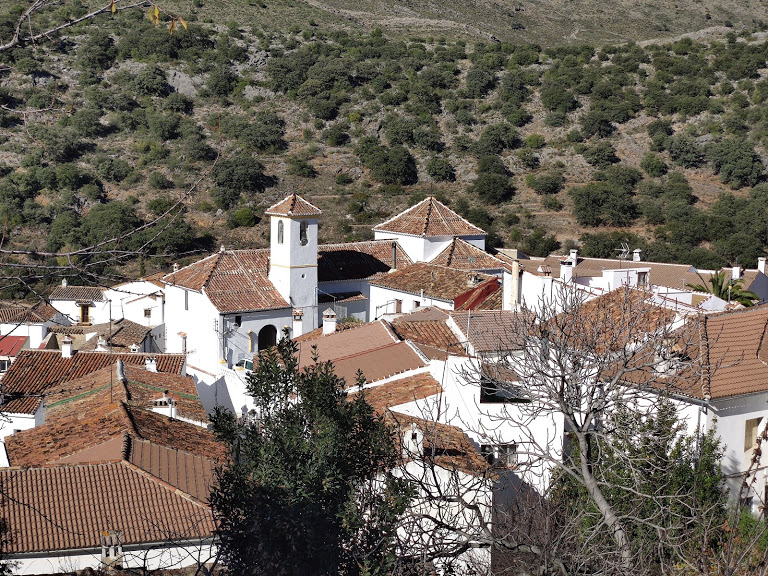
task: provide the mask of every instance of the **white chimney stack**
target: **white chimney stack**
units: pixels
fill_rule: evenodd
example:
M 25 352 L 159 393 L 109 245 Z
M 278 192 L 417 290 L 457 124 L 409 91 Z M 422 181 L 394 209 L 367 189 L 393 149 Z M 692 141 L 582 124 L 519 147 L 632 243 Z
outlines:
M 173 266 L 173 272 L 177 272 L 179 270 L 179 266 L 178 263 L 174 263 Z
M 95 351 L 100 352 L 107 352 L 108 350 L 106 346 L 108 344 L 103 336 L 99 336 L 97 341 L 97 345 L 95 349 Z
M 61 282 L 62 287 L 67 287 L 68 285 L 68 280 L 65 278 L 63 278 Z
M 323 335 L 331 334 L 336 331 L 337 321 L 336 313 L 329 306 L 323 313 L 323 322 L 322 326 L 323 330 Z
M 155 358 L 149 358 L 149 357 L 145 359 L 145 369 L 150 372 L 157 372 L 157 359 Z
M 638 248 L 633 251 L 633 261 L 638 262 L 642 261 L 642 257 L 643 255 L 642 250 Z
M 766 274 L 766 258 L 764 257 L 760 257 L 762 258 L 758 258 L 758 262 L 757 267 L 758 271 L 764 274 Z
M 732 280 L 737 280 L 741 278 L 741 267 L 738 265 L 732 267 Z
M 301 336 L 303 333 L 303 319 L 304 313 L 302 308 L 298 308 L 293 310 L 292 317 L 292 337 L 295 338 Z
M 61 347 L 62 358 L 71 358 L 73 355 L 73 342 L 71 338 L 67 335 L 65 335 L 62 340 Z
M 569 260 L 571 260 L 572 261 L 574 266 L 576 265 L 578 256 L 578 250 L 576 249 L 571 249 L 569 252 Z

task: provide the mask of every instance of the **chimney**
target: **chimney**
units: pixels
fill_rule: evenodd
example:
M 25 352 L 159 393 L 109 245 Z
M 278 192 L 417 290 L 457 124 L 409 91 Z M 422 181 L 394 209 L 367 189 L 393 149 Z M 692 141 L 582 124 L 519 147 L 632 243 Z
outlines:
M 220 251 L 221 253 L 225 252 L 226 248 L 225 250 L 225 247 L 223 243 L 220 247 Z
M 178 263 L 174 263 L 173 266 L 173 271 L 174 273 L 178 271 L 179 270 L 179 266 Z
M 67 335 L 65 335 L 62 340 L 61 347 L 62 358 L 71 358 L 73 355 L 73 342 L 71 338 Z
M 735 265 L 732 269 L 732 275 L 731 279 L 733 280 L 737 280 L 741 278 L 741 273 L 742 271 L 740 266 L 739 265 Z
M 68 285 L 68 280 L 65 278 L 63 278 L 61 282 L 61 286 L 63 287 L 67 287 Z
M 292 337 L 295 338 L 303 334 L 303 318 L 304 314 L 303 309 L 299 308 L 293 310 L 292 317 L 293 320 L 292 325 Z
M 153 401 L 154 411 L 161 414 L 167 413 L 170 418 L 176 418 L 176 407 L 177 403 L 170 394 L 169 390 L 164 390 L 162 398 Z
M 148 357 L 145 360 L 145 369 L 150 372 L 157 372 L 157 359 Z
M 420 456 L 424 454 L 423 443 L 424 435 L 421 429 L 415 423 L 411 423 L 410 429 L 406 429 L 403 434 L 403 456 L 407 458 L 409 457 Z
M 574 265 L 569 258 L 561 263 L 560 268 L 560 279 L 565 282 L 571 282 L 573 275 L 573 269 Z
M 574 266 L 577 264 L 578 253 L 578 249 L 571 249 L 569 253 L 569 260 L 571 260 Z
M 758 258 L 758 262 L 757 267 L 758 271 L 764 274 L 766 274 L 766 258 L 764 257 L 760 257 L 762 258 Z
M 511 309 L 516 312 L 520 310 L 520 266 L 519 261 L 515 259 L 512 263 L 512 274 L 511 297 Z
M 323 313 L 323 318 L 322 331 L 323 335 L 331 334 L 336 331 L 337 321 L 336 314 L 332 308 L 328 307 Z
M 633 251 L 633 261 L 638 262 L 642 261 L 642 257 L 643 255 L 642 250 L 638 248 Z
M 108 351 L 107 347 L 107 343 L 104 337 L 103 336 L 99 336 L 97 341 L 97 345 L 94 351 L 101 352 L 106 352 Z

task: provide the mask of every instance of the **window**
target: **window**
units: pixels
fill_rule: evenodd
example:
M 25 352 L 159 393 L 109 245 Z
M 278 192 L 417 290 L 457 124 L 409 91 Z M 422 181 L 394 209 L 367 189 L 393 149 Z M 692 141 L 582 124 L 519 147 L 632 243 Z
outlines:
M 277 342 L 277 329 L 271 325 L 266 325 L 259 331 L 258 338 L 258 352 L 275 346 Z
M 147 318 L 151 318 L 151 310 L 150 308 L 146 308 L 145 310 L 144 308 L 144 317 Z
M 89 314 L 90 304 L 80 304 L 80 323 L 86 324 L 90 322 Z
M 235 318 L 235 324 L 238 326 L 242 326 L 242 316 L 240 315 L 236 315 Z
M 414 300 L 414 309 L 416 309 L 420 307 L 421 305 L 420 301 L 416 300 Z
M 6 372 L 11 362 L 7 359 L 3 359 L 5 360 L 0 360 L 0 372 Z
M 745 429 L 744 452 L 754 449 L 757 438 L 758 433 L 758 429 L 761 418 L 753 418 L 755 419 L 750 419 L 745 422 Z
M 395 302 L 395 313 L 402 313 L 402 300 L 398 299 L 396 299 Z
M 648 272 L 638 272 L 637 281 L 638 286 L 644 287 L 648 285 Z
M 277 224 L 277 243 L 279 244 L 283 244 L 284 240 L 284 223 L 281 219 Z
M 308 243 L 308 225 L 307 221 L 301 221 L 300 226 L 299 232 L 300 240 L 300 244 L 303 246 Z

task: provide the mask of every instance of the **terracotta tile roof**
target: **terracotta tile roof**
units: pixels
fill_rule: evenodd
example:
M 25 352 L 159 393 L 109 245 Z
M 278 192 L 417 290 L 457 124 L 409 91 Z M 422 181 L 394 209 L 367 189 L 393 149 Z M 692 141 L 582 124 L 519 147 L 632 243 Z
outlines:
M 354 385 L 358 369 L 362 371 L 368 383 L 425 366 L 424 362 L 418 354 L 405 343 L 400 341 L 384 322 L 373 322 L 365 324 L 357 325 L 345 330 L 326 335 L 305 335 L 296 340 L 299 345 L 299 363 L 301 368 L 313 364 L 314 346 L 319 362 L 331 361 L 334 365 L 336 374 L 345 379 L 348 385 Z
M 7 335 L 3 336 L 0 336 L 0 356 L 15 357 L 27 341 L 29 339 L 24 336 L 14 336 Z
M 395 318 L 392 322 L 398 322 L 402 321 L 411 322 L 434 321 L 446 321 L 449 317 L 449 311 L 435 306 L 430 306 L 426 307 L 422 307 L 409 313 L 400 315 Z
M 219 312 L 230 313 L 285 308 L 290 306 L 269 280 L 269 250 L 225 250 L 165 276 L 163 281 L 171 285 L 177 285 L 205 293 Z
M 21 397 L 37 396 L 44 393 L 52 386 L 77 379 L 115 363 L 119 359 L 129 365 L 143 366 L 147 358 L 155 358 L 157 362 L 157 371 L 166 373 L 181 374 L 185 364 L 185 356 L 180 354 L 147 354 L 88 352 L 76 352 L 71 358 L 63 358 L 59 350 L 21 350 L 18 355 L 16 361 L 12 363 L 2 380 L 3 393 L 8 401 Z
M 415 375 L 364 388 L 361 392 L 358 388 L 350 394 L 364 393 L 367 401 L 376 411 L 383 414 L 386 409 L 429 397 L 441 393 L 443 390 L 440 384 L 428 372 Z
M 151 372 L 137 366 L 125 365 L 125 371 L 130 400 L 132 404 L 145 408 L 151 408 L 153 401 L 161 398 L 163 393 L 167 390 L 177 403 L 177 416 L 197 422 L 208 423 L 208 416 L 200 401 L 195 383 L 191 377 L 159 372 Z
M 181 376 L 169 382 L 169 375 L 153 374 L 136 368 L 126 367 L 127 382 L 123 383 L 115 366 L 110 365 L 85 377 L 57 386 L 46 399 L 46 423 L 40 426 L 14 434 L 6 439 L 6 447 L 11 464 L 15 466 L 41 466 L 65 459 L 69 461 L 120 460 L 123 453 L 123 438 L 127 435 L 149 440 L 165 446 L 187 451 L 212 459 L 225 457 L 225 449 L 208 430 L 150 411 L 151 399 L 161 395 L 154 388 L 157 383 L 173 384 L 177 388 L 186 388 L 183 392 L 173 390 L 173 396 L 179 400 L 179 411 L 195 418 L 206 415 L 197 397 L 190 392 L 194 383 L 181 381 Z
M 294 193 L 268 208 L 263 214 L 273 216 L 303 217 L 318 216 L 323 213 L 320 209 L 307 201 L 297 194 Z
M 9 324 L 16 323 L 44 323 L 55 317 L 58 312 L 55 308 L 44 302 L 39 302 L 33 306 L 17 305 L 13 305 L 0 307 L 0 323 L 5 323 Z
M 95 302 L 104 300 L 104 294 L 105 288 L 85 286 L 57 286 L 49 297 L 50 301 L 62 300 L 85 301 Z
M 503 290 L 501 286 L 500 288 L 492 293 L 484 300 L 477 305 L 475 309 L 480 310 L 502 310 L 503 306 Z
M 106 342 L 113 350 L 127 352 L 133 344 L 141 345 L 153 329 L 123 318 L 110 323 L 96 324 L 88 326 L 79 325 L 67 326 L 52 326 L 50 331 L 57 334 L 82 335 L 96 334 L 87 340 L 83 340 L 81 344 L 75 344 L 75 350 L 92 350 L 97 347 L 99 337 L 103 337 Z
M 366 296 L 361 292 L 356 291 L 352 292 L 346 292 L 330 294 L 328 293 L 322 293 L 318 295 L 318 302 L 321 304 L 326 304 L 330 303 L 341 304 L 346 302 L 361 301 L 367 300 Z
M 403 268 L 413 263 L 398 243 L 392 240 L 373 241 L 319 245 L 318 250 L 318 276 L 319 282 L 333 282 L 360 279 L 368 279 L 377 277 L 388 272 L 393 268 Z M 395 254 L 393 259 L 393 243 L 395 248 Z
M 424 442 L 424 453 L 419 455 L 411 455 L 415 459 L 421 459 L 433 462 L 440 467 L 459 470 L 470 474 L 479 475 L 487 474 L 490 468 L 486 460 L 479 452 L 471 440 L 463 430 L 455 426 L 415 417 L 390 410 L 387 410 L 385 418 L 389 424 L 397 427 L 400 431 L 399 439 L 402 443 L 402 434 L 410 431 L 414 425 L 422 431 Z
M 464 355 L 465 351 L 456 335 L 446 323 L 448 315 L 439 320 L 413 320 L 414 314 L 402 316 L 392 321 L 392 327 L 400 338 L 410 340 L 420 345 L 425 345 L 432 348 L 455 354 Z
M 523 343 L 520 338 L 521 331 L 529 321 L 530 317 L 521 313 L 497 310 L 477 310 L 470 312 L 451 312 L 451 319 L 464 338 L 469 341 L 476 353 L 482 353 L 515 350 L 522 350 Z
M 461 270 L 502 270 L 512 267 L 501 260 L 470 243 L 458 237 L 453 239 L 449 246 L 429 262 L 432 264 L 444 266 Z
M 417 263 L 402 269 L 398 270 L 372 281 L 371 285 L 393 289 L 416 295 L 420 295 L 423 289 L 424 296 L 454 303 L 459 297 L 470 294 L 480 285 L 491 281 L 498 285 L 497 279 L 493 276 L 475 272 L 470 272 L 424 263 Z
M 128 444 L 128 453 L 126 461 L 204 503 L 208 503 L 210 493 L 215 481 L 215 461 L 189 452 L 171 448 L 145 440 L 131 438 Z
M 216 529 L 211 510 L 126 462 L 89 465 L 63 466 L 45 468 L 17 469 L 0 469 L 0 482 L 3 486 L 4 497 L 0 506 L 0 514 L 7 521 L 12 541 L 5 550 L 11 554 L 62 550 L 99 548 L 101 531 L 114 530 L 121 532 L 123 545 L 207 538 Z
M 374 227 L 374 231 L 390 232 L 424 237 L 439 236 L 456 236 L 469 235 L 473 236 L 486 235 L 484 231 L 463 218 L 433 197 L 428 197 L 423 201 L 388 220 Z
M 37 411 L 42 401 L 40 397 L 22 397 L 7 401 L 0 406 L 0 414 L 19 414 L 34 415 Z

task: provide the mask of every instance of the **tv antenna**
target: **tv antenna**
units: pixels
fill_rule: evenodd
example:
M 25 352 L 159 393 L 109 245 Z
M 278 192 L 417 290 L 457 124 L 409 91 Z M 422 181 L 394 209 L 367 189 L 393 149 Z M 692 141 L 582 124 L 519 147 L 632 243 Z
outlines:
M 628 243 L 622 242 L 620 247 L 613 250 L 619 252 L 617 258 L 621 261 L 628 260 L 630 257 L 630 249 Z

